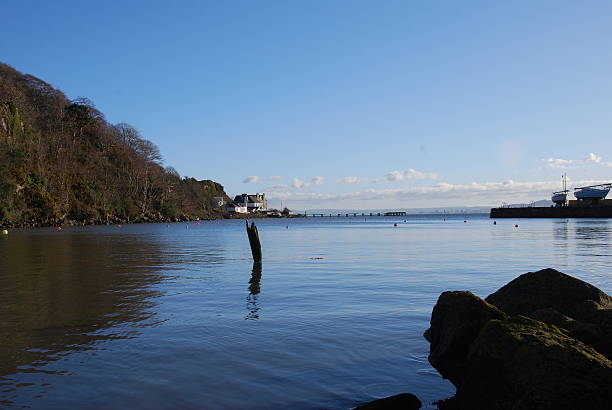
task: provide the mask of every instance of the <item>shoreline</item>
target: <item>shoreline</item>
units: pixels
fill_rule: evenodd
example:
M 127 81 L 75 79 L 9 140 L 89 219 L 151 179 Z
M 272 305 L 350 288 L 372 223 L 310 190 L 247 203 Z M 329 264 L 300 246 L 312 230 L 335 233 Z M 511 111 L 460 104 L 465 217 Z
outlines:
M 184 222 L 209 221 L 231 219 L 283 219 L 304 218 L 304 215 L 276 216 L 269 216 L 264 214 L 226 215 L 216 214 L 212 216 L 205 216 L 183 215 L 175 217 L 147 216 L 132 218 L 127 218 L 109 217 L 104 220 L 99 218 L 86 220 L 60 219 L 52 219 L 41 221 L 34 221 L 6 222 L 0 223 L 0 229 L 23 229 L 53 227 L 64 226 L 99 226 L 124 225 L 150 223 L 173 223 Z

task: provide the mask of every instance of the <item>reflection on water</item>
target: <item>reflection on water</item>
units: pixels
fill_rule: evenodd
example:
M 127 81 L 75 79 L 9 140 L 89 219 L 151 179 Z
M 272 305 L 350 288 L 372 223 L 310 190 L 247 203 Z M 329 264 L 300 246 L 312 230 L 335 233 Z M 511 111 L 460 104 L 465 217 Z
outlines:
M 148 224 L 119 227 L 98 227 L 15 231 L 0 239 L 0 407 L 208 409 L 245 408 L 351 408 L 381 396 L 411 391 L 426 403 L 452 395 L 454 388 L 431 368 L 426 359 L 430 347 L 421 335 L 429 325 L 431 310 L 441 291 L 466 289 L 484 297 L 522 273 L 553 266 L 612 293 L 612 261 L 608 255 L 612 224 L 604 220 L 500 220 L 494 225 L 488 217 L 436 216 L 401 218 L 301 218 L 293 220 L 262 220 L 257 224 L 266 250 L 266 279 L 262 290 L 262 265 L 253 265 L 243 220 L 212 221 L 199 224 Z
M 610 225 L 608 221 L 604 220 L 598 220 L 596 221 L 581 221 L 576 224 L 575 232 L 575 236 L 578 245 L 583 245 L 588 244 L 589 246 L 593 246 L 593 240 L 597 244 L 606 244 L 610 235 Z
M 61 373 L 65 371 L 46 370 L 42 368 L 72 353 L 97 349 L 99 342 L 132 338 L 140 333 L 139 328 L 156 324 L 155 299 L 161 293 L 152 287 L 163 279 L 153 267 L 160 264 L 160 245 L 140 237 L 123 240 L 105 237 L 92 239 L 79 235 L 41 235 L 14 236 L 0 244 L 0 372 L 0 387 L 4 398 L 21 385 L 10 376 L 17 373 Z M 3 401 L 4 406 L 11 404 L 9 399 Z
M 556 220 L 552 222 L 553 231 L 553 235 L 558 244 L 567 245 L 567 241 L 569 233 L 569 222 L 566 220 Z
M 260 283 L 262 275 L 262 266 L 261 262 L 253 262 L 251 277 L 249 280 L 249 294 L 247 297 L 247 307 L 248 313 L 244 320 L 255 320 L 259 318 L 259 313 L 260 307 L 258 303 L 258 296 L 260 292 Z

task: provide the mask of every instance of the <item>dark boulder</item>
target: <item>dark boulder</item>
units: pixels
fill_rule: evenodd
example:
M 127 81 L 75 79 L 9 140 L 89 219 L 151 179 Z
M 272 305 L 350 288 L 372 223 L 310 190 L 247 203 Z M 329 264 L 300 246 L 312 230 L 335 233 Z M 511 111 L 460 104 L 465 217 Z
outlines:
M 550 325 L 555 326 L 566 331 L 568 335 L 592 347 L 600 353 L 610 359 L 612 358 L 612 339 L 602 326 L 596 323 L 591 323 L 578 321 L 564 315 L 551 308 L 541 309 L 531 313 L 528 317 Z
M 354 409 L 355 410 L 417 410 L 422 407 L 422 403 L 414 394 L 408 393 L 404 393 L 376 400 L 359 406 Z
M 521 314 L 568 331 L 570 336 L 579 340 L 591 346 L 612 360 L 612 297 L 590 284 L 552 269 L 545 269 L 537 272 L 529 272 L 518 277 L 494 293 L 488 296 L 485 300 L 499 308 L 509 315 Z
M 429 362 L 446 378 L 450 380 L 453 384 L 458 385 L 463 377 L 465 370 L 465 359 L 472 343 L 482 328 L 489 320 L 505 318 L 507 316 L 495 307 L 487 303 L 470 292 L 456 291 L 452 292 L 445 292 L 441 294 L 433 310 L 429 329 L 425 333 L 425 337 L 430 343 Z
M 562 314 L 577 320 L 589 322 L 597 316 L 599 310 L 612 308 L 612 298 L 591 284 L 552 269 L 544 269 L 539 271 L 526 273 L 513 280 L 485 299 L 489 303 L 494 305 L 509 315 L 521 314 L 526 316 L 537 310 L 551 308 Z
M 551 269 L 523 275 L 502 288 L 484 301 L 469 292 L 443 292 L 433 310 L 430 329 L 424 335 L 430 343 L 430 364 L 457 387 L 456 397 L 439 404 L 440 409 L 514 409 L 577 409 L 610 408 L 612 403 L 612 362 L 604 355 L 610 353 L 610 331 L 612 327 L 612 298 L 591 285 Z
M 612 398 L 612 362 L 587 345 L 568 336 L 558 329 L 525 317 L 518 316 L 505 320 L 493 320 L 486 324 L 473 344 L 468 355 L 468 371 L 456 396 L 461 408 L 480 409 L 577 409 L 609 408 Z

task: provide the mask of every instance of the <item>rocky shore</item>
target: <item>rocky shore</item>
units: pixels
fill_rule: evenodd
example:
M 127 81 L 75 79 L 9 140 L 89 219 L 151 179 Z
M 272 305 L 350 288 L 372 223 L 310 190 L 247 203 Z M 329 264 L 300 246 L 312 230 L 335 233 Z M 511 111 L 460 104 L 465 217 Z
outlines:
M 31 228 L 42 227 L 65 226 L 111 225 L 119 225 L 145 223 L 165 223 L 227 219 L 250 219 L 273 218 L 303 218 L 303 215 L 278 216 L 271 216 L 264 213 L 260 213 L 238 214 L 229 216 L 217 212 L 204 215 L 181 215 L 174 217 L 165 217 L 160 214 L 153 214 L 143 215 L 132 218 L 124 218 L 113 216 L 109 216 L 106 218 L 93 218 L 82 220 L 76 220 L 68 218 L 59 218 L 37 219 L 13 222 L 4 221 L 0 223 L 0 228 Z
M 208 215 L 204 216 L 186 215 L 182 215 L 175 217 L 165 217 L 161 215 L 150 214 L 152 215 L 143 215 L 132 218 L 123 218 L 114 216 L 110 216 L 106 218 L 93 218 L 82 220 L 76 220 L 68 218 L 58 218 L 36 219 L 13 222 L 4 221 L 0 223 L 0 227 L 5 228 L 29 228 L 58 226 L 76 226 L 99 225 L 108 225 L 144 223 L 163 223 L 182 222 L 202 220 L 211 220 L 222 219 L 221 215 Z
M 592 285 L 553 269 L 545 269 L 519 276 L 483 300 L 469 291 L 451 291 L 442 293 L 433 309 L 430 325 L 424 336 L 430 343 L 429 361 L 438 372 L 456 386 L 456 395 L 436 403 L 439 409 L 463 410 L 590 409 L 612 408 L 612 298 Z M 403 408 L 416 409 L 421 408 L 420 401 L 409 400 L 410 405 L 395 407 L 396 399 L 392 397 L 367 404 L 377 409 Z

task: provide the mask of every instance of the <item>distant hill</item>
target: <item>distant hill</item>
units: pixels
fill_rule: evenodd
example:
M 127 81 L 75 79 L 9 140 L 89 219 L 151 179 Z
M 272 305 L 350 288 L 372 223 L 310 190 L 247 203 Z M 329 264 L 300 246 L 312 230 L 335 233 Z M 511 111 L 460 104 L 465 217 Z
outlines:
M 136 129 L 127 124 L 110 124 L 88 99 L 80 98 L 71 101 L 61 92 L 42 80 L 31 75 L 21 73 L 8 65 L 0 63 L 0 225 L 9 226 L 45 225 L 70 221 L 92 223 L 139 221 L 155 221 L 219 217 L 212 205 L 212 197 L 227 197 L 222 186 L 211 180 L 198 181 L 192 178 L 182 179 L 175 169 L 163 166 L 161 154 L 155 144 L 142 137 Z

